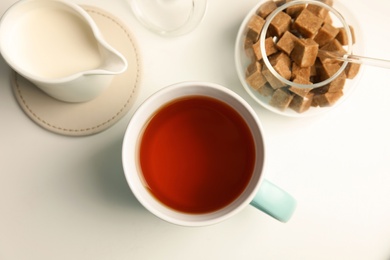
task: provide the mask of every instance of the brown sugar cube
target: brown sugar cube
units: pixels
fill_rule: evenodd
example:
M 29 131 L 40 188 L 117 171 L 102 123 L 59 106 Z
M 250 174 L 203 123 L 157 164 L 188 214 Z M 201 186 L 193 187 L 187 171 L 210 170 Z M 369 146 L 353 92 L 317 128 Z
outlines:
M 246 73 L 247 74 L 246 78 L 246 82 L 254 89 L 257 90 L 264 85 L 267 81 L 266 79 L 261 72 L 262 68 L 262 65 L 258 62 L 254 62 L 248 66 Z
M 253 43 L 251 38 L 247 37 L 245 37 L 244 42 L 244 47 L 245 51 L 246 51 L 252 48 Z
M 290 91 L 303 97 L 311 90 L 313 89 L 309 87 L 305 88 L 300 88 L 292 86 L 290 86 Z M 313 83 L 309 80 L 302 78 L 298 77 L 293 80 L 294 83 L 305 85 L 312 85 Z
M 289 107 L 298 113 L 302 113 L 308 110 L 311 106 L 314 94 L 313 93 L 309 93 L 307 96 L 303 97 L 296 95 L 295 94 L 289 105 Z
M 344 46 L 348 45 L 348 39 L 346 31 L 344 27 L 340 28 L 339 27 L 339 32 L 336 36 L 336 39 Z M 352 26 L 349 26 L 351 33 L 352 38 L 352 42 L 354 45 L 356 40 L 355 38 L 355 34 L 354 30 Z
M 287 85 L 275 77 L 272 73 L 267 67 L 268 66 L 263 66 L 262 71 L 262 73 L 268 82 L 270 86 L 274 89 L 278 89 L 285 86 Z
M 302 88 L 291 86 L 289 87 L 289 91 L 297 95 L 302 97 L 306 97 L 310 92 L 313 89 L 311 88 Z M 297 78 L 292 81 L 295 83 L 308 85 L 313 84 L 310 81 L 300 78 Z
M 319 106 L 318 102 L 314 99 L 315 95 L 313 95 L 313 97 L 312 101 L 310 105 L 312 107 L 318 107 Z
M 266 97 L 271 96 L 272 96 L 275 90 L 268 84 L 265 84 L 257 90 L 261 95 Z
M 334 39 L 332 40 L 320 48 L 320 50 L 324 51 L 335 52 L 340 54 L 344 54 L 347 53 L 346 51 L 341 44 L 337 39 Z M 320 53 L 319 57 L 322 63 L 336 63 L 341 64 L 342 62 L 327 56 Z
M 269 56 L 277 52 L 278 51 L 276 47 L 272 37 L 269 37 L 265 39 L 265 48 L 267 56 Z
M 266 82 L 267 84 L 267 80 L 266 79 L 260 71 L 257 71 L 247 76 L 246 81 L 254 90 L 257 90 L 263 86 L 264 86 Z
M 287 8 L 286 9 L 286 13 L 291 16 L 289 17 L 295 18 L 300 14 L 303 9 L 305 9 L 306 5 L 304 4 L 296 4 L 291 6 Z M 285 2 L 290 2 L 294 0 L 292 0 L 288 0 Z
M 265 39 L 265 49 L 267 56 L 271 55 L 277 52 L 278 51 L 276 47 L 272 37 L 269 37 Z M 256 60 L 260 60 L 263 58 L 262 55 L 260 48 L 260 40 L 253 44 L 252 46 L 253 52 L 255 56 Z
M 319 30 L 317 34 L 314 38 L 314 42 L 315 40 L 319 45 L 320 47 L 324 45 L 334 39 L 339 32 L 339 29 L 334 27 L 331 24 L 325 23 L 324 24 Z
M 343 90 L 346 80 L 346 75 L 344 72 L 329 84 L 328 92 L 338 92 Z
M 260 60 L 262 59 L 262 55 L 261 53 L 259 41 L 257 42 L 253 44 L 252 44 L 251 48 L 251 52 L 255 59 L 256 60 Z
M 261 17 L 257 15 L 254 15 L 250 20 L 248 23 L 247 27 L 248 31 L 247 34 L 247 38 L 249 38 L 254 44 L 259 38 L 260 34 L 265 22 L 265 20 Z
M 247 37 L 244 40 L 244 50 L 247 57 L 252 60 L 255 59 L 255 56 L 253 48 L 253 43 L 251 39 Z
M 337 92 L 329 92 L 322 94 L 318 95 L 314 95 L 313 100 L 314 103 L 321 107 L 326 107 L 334 105 L 342 96 L 343 94 L 342 90 Z
M 334 92 L 338 92 L 343 90 L 346 81 L 346 77 L 344 71 L 342 74 L 330 83 L 324 86 L 313 89 L 312 92 L 315 94 L 324 94 L 330 92 L 330 93 Z
M 277 6 L 278 7 L 279 7 L 286 3 L 286 0 L 277 0 L 275 1 L 274 1 Z
M 323 22 L 322 18 L 318 17 L 307 9 L 304 9 L 299 15 L 294 22 L 292 27 L 302 34 L 302 36 L 307 38 L 311 38 L 317 33 L 321 26 Z
M 311 72 L 311 68 L 314 66 L 308 67 L 301 67 L 294 62 L 292 64 L 292 69 L 291 78 L 293 79 L 300 78 L 308 81 L 310 80 Z
M 308 10 L 317 16 L 323 19 L 325 19 L 326 15 L 329 13 L 327 9 L 317 5 L 313 4 L 308 4 L 307 9 Z
M 284 52 L 281 52 L 274 54 L 268 58 L 271 64 L 278 74 L 279 74 L 283 77 L 288 80 L 290 80 L 291 76 L 291 61 L 287 54 L 283 53 Z
M 272 106 L 277 108 L 281 110 L 285 110 L 289 105 L 293 98 L 293 94 L 292 94 L 287 90 L 283 88 L 278 88 L 273 94 L 269 103 Z
M 277 4 L 273 1 L 271 0 L 266 2 L 260 6 L 256 13 L 261 17 L 265 19 L 269 14 L 277 8 Z
M 333 0 L 321 0 L 322 3 L 323 1 L 323 3 L 328 5 L 329 6 L 333 6 Z
M 291 72 L 290 67 L 287 66 L 281 62 L 277 62 L 273 67 L 279 75 L 280 75 L 284 78 L 288 80 L 290 80 L 291 76 Z
M 324 23 L 333 24 L 333 23 L 330 13 L 329 15 L 329 11 L 328 13 L 325 17 L 324 19 Z
M 318 76 L 317 75 L 317 67 L 315 63 L 314 65 L 310 67 L 310 77 Z
M 249 65 L 248 66 L 246 70 L 246 76 L 248 76 L 252 74 L 257 71 L 261 71 L 262 69 L 262 64 L 260 62 L 256 61 L 255 61 Z
M 345 28 L 341 27 L 343 28 L 339 28 L 339 32 L 336 36 L 336 38 L 343 46 L 348 45 L 348 39 L 347 34 Z
M 307 9 L 309 10 L 318 16 L 325 19 L 325 18 L 329 13 L 327 9 L 322 7 L 318 5 L 312 4 L 308 4 Z M 329 6 L 333 6 L 333 0 L 318 0 L 321 2 Z
M 288 31 L 286 31 L 278 41 L 276 44 L 276 46 L 278 49 L 283 51 L 289 55 L 293 49 L 295 45 L 295 43 L 298 39 L 297 37 L 290 32 Z
M 342 45 L 337 39 L 334 39 L 328 42 L 328 43 L 321 47 L 321 50 L 337 52 L 345 54 L 346 52 Z
M 291 67 L 291 60 L 289 56 L 283 52 L 276 52 L 278 53 L 273 54 L 268 57 L 269 61 L 273 66 L 279 63 L 289 68 Z
M 348 63 L 345 69 L 346 77 L 349 79 L 353 79 L 358 73 L 360 69 L 360 64 L 354 63 Z
M 269 29 L 270 36 L 274 36 L 278 37 L 282 36 L 283 33 L 290 29 L 291 19 L 291 18 L 287 13 L 283 12 L 279 12 L 272 20 L 270 24 Z
M 322 67 L 321 65 L 317 70 L 319 74 L 319 78 L 322 82 L 323 81 L 329 78 L 335 74 L 340 68 L 340 67 L 341 66 L 336 63 L 322 63 Z
M 296 41 L 294 48 L 291 53 L 291 59 L 298 65 L 302 67 L 309 67 L 313 65 L 314 65 L 317 55 L 319 46 L 318 45 L 313 39 L 301 39 L 298 41 Z
M 254 47 L 254 43 L 252 38 L 247 35 L 246 36 L 244 39 L 244 50 L 246 55 L 249 59 L 253 59 L 256 58 Z
M 257 60 L 258 53 L 255 53 L 255 51 L 256 49 L 256 52 L 260 52 L 259 49 L 259 47 L 254 46 L 254 45 L 250 39 L 245 39 L 244 46 L 244 50 L 247 57 L 253 62 Z
M 310 77 L 310 81 L 314 84 L 321 82 L 320 77 L 319 79 L 319 75 L 315 75 L 317 76 L 312 76 Z
M 311 92 L 312 93 L 316 95 L 324 94 L 328 92 L 329 88 L 329 84 L 324 86 L 323 86 L 312 89 Z

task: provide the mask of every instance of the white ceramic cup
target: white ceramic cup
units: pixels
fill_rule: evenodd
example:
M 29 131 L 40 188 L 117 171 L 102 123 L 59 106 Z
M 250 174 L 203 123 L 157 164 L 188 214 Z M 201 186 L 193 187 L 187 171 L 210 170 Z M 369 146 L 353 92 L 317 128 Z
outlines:
M 162 89 L 151 96 L 140 106 L 133 116 L 126 131 L 123 143 L 122 158 L 125 175 L 128 183 L 132 191 L 135 196 L 143 206 L 158 217 L 172 223 L 184 226 L 203 226 L 217 223 L 226 219 L 237 213 L 248 205 L 251 204 L 262 211 L 283 222 L 288 221 L 294 212 L 296 204 L 295 199 L 287 193 L 263 178 L 266 159 L 265 146 L 262 126 L 255 112 L 246 101 L 234 92 L 222 86 L 216 84 L 203 82 L 184 82 L 172 85 Z M 252 176 L 244 191 L 232 202 L 223 208 L 210 213 L 200 214 L 193 214 L 181 212 L 166 206 L 153 196 L 144 185 L 142 174 L 138 160 L 139 144 L 142 131 L 154 114 L 164 105 L 174 100 L 190 96 L 204 96 L 213 98 L 224 102 L 237 111 L 245 121 L 249 127 L 255 143 L 256 160 Z

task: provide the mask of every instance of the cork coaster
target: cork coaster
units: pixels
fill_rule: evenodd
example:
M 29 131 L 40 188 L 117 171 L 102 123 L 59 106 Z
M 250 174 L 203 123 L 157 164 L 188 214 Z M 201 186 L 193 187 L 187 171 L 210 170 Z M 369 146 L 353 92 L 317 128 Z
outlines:
M 95 7 L 83 6 L 97 24 L 107 42 L 124 56 L 128 62 L 128 69 L 122 74 L 116 75 L 110 86 L 100 95 L 96 98 L 88 102 L 78 103 L 69 103 L 57 100 L 47 95 L 38 88 L 18 74 L 14 72 L 11 79 L 12 86 L 16 99 L 25 113 L 36 123 L 42 127 L 52 132 L 64 135 L 73 136 L 81 136 L 99 133 L 113 125 L 127 113 L 131 107 L 137 95 L 140 81 L 140 58 L 134 38 L 126 26 L 110 14 Z

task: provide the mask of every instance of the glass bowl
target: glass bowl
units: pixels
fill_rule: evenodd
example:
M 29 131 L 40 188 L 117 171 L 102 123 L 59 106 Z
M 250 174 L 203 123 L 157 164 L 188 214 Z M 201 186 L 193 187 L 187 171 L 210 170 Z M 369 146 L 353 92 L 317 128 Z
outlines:
M 236 41 L 235 50 L 235 62 L 239 78 L 243 86 L 252 98 L 267 109 L 278 114 L 291 117 L 298 117 L 316 115 L 330 110 L 345 100 L 353 91 L 362 73 L 362 68 L 357 64 L 337 61 L 326 56 L 328 52 L 336 52 L 363 55 L 363 41 L 359 24 L 354 15 L 342 4 L 333 0 L 316 1 L 312 0 L 285 0 L 275 1 L 270 0 L 259 2 L 247 15 L 241 24 Z

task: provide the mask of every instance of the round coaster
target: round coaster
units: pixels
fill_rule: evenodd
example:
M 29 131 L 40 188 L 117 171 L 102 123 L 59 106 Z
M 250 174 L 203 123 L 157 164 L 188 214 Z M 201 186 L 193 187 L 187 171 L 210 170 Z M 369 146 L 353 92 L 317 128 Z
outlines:
M 26 114 L 37 124 L 50 131 L 60 134 L 72 136 L 79 136 L 95 134 L 108 128 L 114 124 L 128 112 L 137 95 L 140 81 L 140 60 L 134 39 L 127 27 L 110 14 L 97 8 L 88 6 L 83 6 L 97 24 L 107 42 L 127 58 L 128 64 L 128 69 L 122 74 L 116 75 L 110 86 L 100 95 L 96 98 L 88 102 L 80 103 L 69 103 L 57 100 L 47 95 L 38 88 L 18 74 L 14 72 L 11 80 L 14 93 L 18 102 Z

